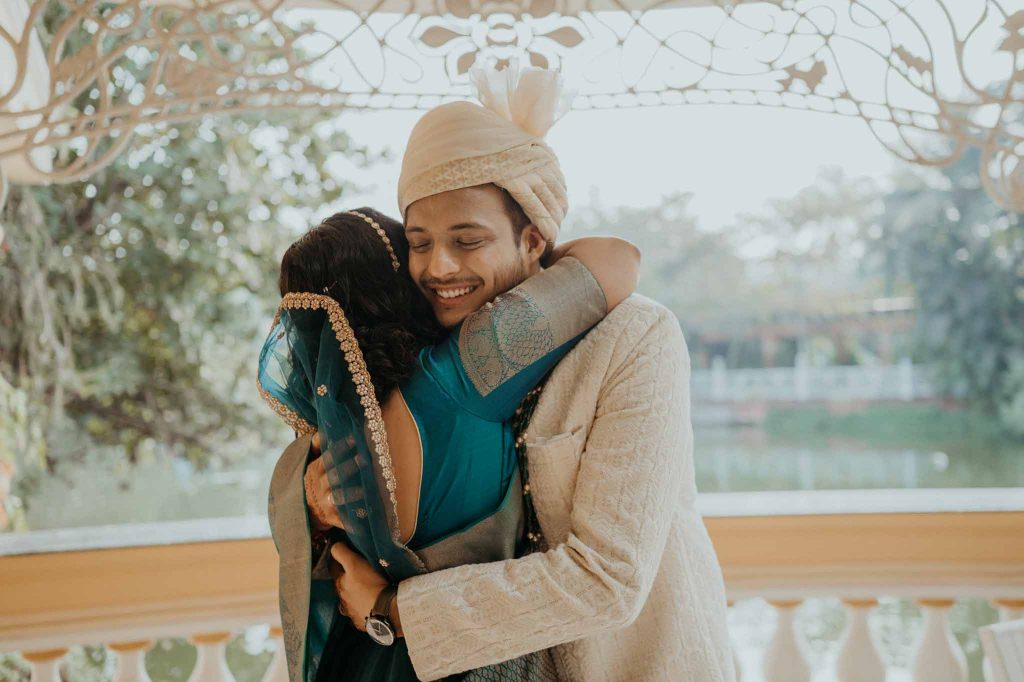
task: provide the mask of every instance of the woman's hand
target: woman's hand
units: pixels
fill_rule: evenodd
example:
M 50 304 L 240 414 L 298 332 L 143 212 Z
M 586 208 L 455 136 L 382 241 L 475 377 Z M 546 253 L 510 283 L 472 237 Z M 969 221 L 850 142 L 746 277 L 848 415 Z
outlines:
M 580 261 L 592 274 L 605 295 L 607 307 L 609 311 L 623 301 L 637 289 L 641 256 L 639 249 L 629 241 L 615 237 L 595 237 L 580 238 L 568 241 L 556 247 L 551 255 L 550 264 L 564 257 L 573 257 Z
M 387 579 L 376 571 L 372 565 L 364 558 L 342 542 L 332 544 L 331 554 L 336 564 L 332 564 L 332 574 L 334 578 L 334 584 L 340 600 L 343 613 L 350 619 L 358 630 L 365 631 L 365 622 L 381 591 L 389 584 Z M 401 627 L 397 609 L 397 599 L 392 600 L 390 618 L 398 636 L 402 636 Z
M 318 456 L 307 466 L 304 477 L 307 506 L 310 512 L 312 522 L 318 531 L 331 527 L 343 528 L 341 519 L 330 493 L 330 488 L 322 458 Z M 319 433 L 314 439 L 315 452 L 319 452 Z

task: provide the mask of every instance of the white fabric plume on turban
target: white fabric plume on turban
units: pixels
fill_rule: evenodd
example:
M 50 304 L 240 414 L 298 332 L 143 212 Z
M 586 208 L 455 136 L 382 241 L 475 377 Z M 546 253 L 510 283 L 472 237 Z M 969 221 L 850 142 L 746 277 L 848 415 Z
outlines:
M 481 104 L 462 101 L 443 104 L 426 113 L 413 128 L 403 160 L 398 189 L 399 206 L 404 220 L 410 204 L 422 198 L 447 191 L 491 183 L 507 190 L 548 242 L 554 242 L 568 207 L 566 184 L 556 156 L 543 139 L 548 130 L 568 109 L 572 98 L 564 89 L 558 72 L 535 68 L 522 69 L 508 68 L 502 71 L 491 69 L 475 69 L 470 73 Z

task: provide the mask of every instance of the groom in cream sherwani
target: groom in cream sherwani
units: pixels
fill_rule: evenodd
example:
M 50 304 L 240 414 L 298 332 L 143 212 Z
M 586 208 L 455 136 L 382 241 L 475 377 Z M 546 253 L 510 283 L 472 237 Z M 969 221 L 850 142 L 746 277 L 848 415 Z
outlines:
M 462 566 L 401 581 L 392 613 L 420 680 L 434 680 L 550 647 L 559 679 L 574 682 L 630 681 L 733 682 L 735 676 L 726 630 L 726 604 L 721 573 L 712 545 L 697 510 L 689 393 L 689 357 L 677 319 L 664 306 L 635 294 L 610 312 L 557 366 L 547 382 L 526 432 L 531 493 L 547 550 L 508 561 Z M 427 113 L 412 132 L 403 162 L 398 198 L 412 244 L 416 233 L 427 238 L 434 253 L 409 267 L 444 325 L 454 326 L 479 306 L 534 273 L 513 267 L 518 242 L 532 229 L 553 244 L 567 207 L 565 184 L 557 158 L 542 139 L 563 103 L 524 97 L 526 79 L 551 76 L 527 71 L 521 83 L 502 88 L 482 80 L 481 106 L 464 102 L 443 105 Z M 340 595 L 350 617 L 360 627 L 382 585 L 366 561 L 337 544 L 334 555 L 345 568 Z M 499 214 L 506 217 L 487 226 L 506 247 L 507 261 L 486 261 L 457 247 L 457 232 L 483 215 Z M 454 305 L 437 296 L 446 282 L 459 283 L 467 271 L 484 284 Z

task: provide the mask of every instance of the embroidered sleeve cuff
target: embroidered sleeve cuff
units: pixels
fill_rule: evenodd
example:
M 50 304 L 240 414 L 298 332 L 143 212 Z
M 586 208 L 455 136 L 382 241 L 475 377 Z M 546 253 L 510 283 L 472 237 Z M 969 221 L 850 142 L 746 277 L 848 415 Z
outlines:
M 459 331 L 459 351 L 466 373 L 481 396 L 487 396 L 508 380 L 597 324 L 607 314 L 607 303 L 602 289 L 588 268 L 576 258 L 564 257 L 549 268 L 531 277 L 468 317 Z

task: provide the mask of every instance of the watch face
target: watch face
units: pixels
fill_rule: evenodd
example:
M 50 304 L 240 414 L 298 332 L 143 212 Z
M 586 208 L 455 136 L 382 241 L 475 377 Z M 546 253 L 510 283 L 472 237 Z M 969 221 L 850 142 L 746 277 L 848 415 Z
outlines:
M 366 630 L 368 635 L 377 643 L 381 645 L 388 646 L 393 645 L 395 638 L 394 633 L 389 623 L 377 616 L 369 616 L 366 621 Z

